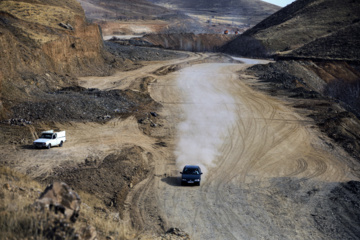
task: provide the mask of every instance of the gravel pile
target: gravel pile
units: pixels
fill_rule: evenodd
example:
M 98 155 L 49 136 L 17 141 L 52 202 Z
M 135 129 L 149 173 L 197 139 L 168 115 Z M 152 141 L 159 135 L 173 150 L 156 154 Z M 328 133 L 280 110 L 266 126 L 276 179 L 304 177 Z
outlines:
M 156 107 L 155 103 L 148 94 L 134 92 L 129 90 L 121 91 L 122 90 L 101 91 L 97 89 L 87 89 L 80 87 L 69 87 L 56 92 L 46 94 L 42 99 L 30 102 L 24 102 L 12 108 L 15 119 L 26 119 L 30 121 L 42 120 L 43 121 L 56 121 L 60 122 L 69 121 L 98 121 L 107 120 L 117 116 L 124 116 L 124 115 L 141 113 L 146 107 Z

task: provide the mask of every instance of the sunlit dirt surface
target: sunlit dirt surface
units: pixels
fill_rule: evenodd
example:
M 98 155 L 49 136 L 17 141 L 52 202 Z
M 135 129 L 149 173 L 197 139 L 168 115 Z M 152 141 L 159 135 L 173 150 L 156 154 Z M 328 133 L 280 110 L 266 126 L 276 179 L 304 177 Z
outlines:
M 7 145 L 1 146 L 1 158 L 16 169 L 35 177 L 45 177 L 54 173 L 52 169 L 63 166 L 75 166 L 90 157 L 102 160 L 107 155 L 118 152 L 130 145 L 137 145 L 152 156 L 150 176 L 133 187 L 126 199 L 123 221 L 128 228 L 128 238 L 134 238 L 134 232 L 139 236 L 149 236 L 153 233 L 160 233 L 171 227 L 177 227 L 190 234 L 191 239 L 347 239 L 356 238 L 359 226 L 351 219 L 356 219 L 357 210 L 340 211 L 343 197 L 354 198 L 350 191 L 343 193 L 340 189 L 352 189 L 342 185 L 351 180 L 359 180 L 348 165 L 346 154 L 336 148 L 330 148 L 318 137 L 322 135 L 311 120 L 300 116 L 282 100 L 253 90 L 247 84 L 258 82 L 256 78 L 241 73 L 249 64 L 233 63 L 207 63 L 207 54 L 193 54 L 188 58 L 152 63 L 134 71 L 120 72 L 110 77 L 90 77 L 78 79 L 82 87 L 106 90 L 117 89 L 136 89 L 136 82 L 145 77 L 151 77 L 148 83 L 150 96 L 163 106 L 159 111 L 159 123 L 146 134 L 139 128 L 138 121 L 133 117 L 112 120 L 105 123 L 50 123 L 60 129 L 66 130 L 68 140 L 63 147 L 43 150 Z M 184 164 L 198 164 L 203 167 L 204 173 L 200 187 L 180 186 L 180 172 Z M 29 131 L 35 134 L 35 128 L 27 127 Z M 43 123 L 44 129 L 51 124 Z

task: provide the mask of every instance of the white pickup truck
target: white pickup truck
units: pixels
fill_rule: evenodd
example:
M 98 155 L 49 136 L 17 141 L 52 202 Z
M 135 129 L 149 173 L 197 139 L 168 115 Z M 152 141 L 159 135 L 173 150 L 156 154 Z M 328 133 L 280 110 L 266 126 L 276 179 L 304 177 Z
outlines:
M 56 146 L 62 147 L 64 142 L 66 141 L 66 138 L 65 131 L 55 132 L 52 130 L 48 130 L 50 131 L 46 131 L 42 132 L 40 138 L 34 141 L 33 143 L 36 149 L 37 148 L 46 148 L 50 149 L 51 147 Z

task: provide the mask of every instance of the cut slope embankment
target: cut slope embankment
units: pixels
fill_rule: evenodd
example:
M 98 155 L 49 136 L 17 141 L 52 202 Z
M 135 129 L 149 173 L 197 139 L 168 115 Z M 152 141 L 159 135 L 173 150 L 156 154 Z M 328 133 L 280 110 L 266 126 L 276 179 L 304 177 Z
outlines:
M 11 114 L 11 108 L 15 103 L 30 99 L 44 91 L 53 91 L 65 86 L 74 85 L 74 77 L 84 75 L 102 75 L 111 73 L 111 65 L 117 65 L 116 61 L 110 63 L 109 59 L 114 60 L 104 49 L 100 30 L 98 26 L 86 22 L 85 15 L 79 3 L 74 0 L 70 0 L 60 4 L 55 1 L 38 1 L 34 2 L 24 1 L 13 1 L 9 0 L 0 2 L 0 27 L 1 31 L 0 38 L 0 46 L 2 50 L 0 68 L 2 74 L 0 91 L 3 103 L 3 114 L 7 113 Z

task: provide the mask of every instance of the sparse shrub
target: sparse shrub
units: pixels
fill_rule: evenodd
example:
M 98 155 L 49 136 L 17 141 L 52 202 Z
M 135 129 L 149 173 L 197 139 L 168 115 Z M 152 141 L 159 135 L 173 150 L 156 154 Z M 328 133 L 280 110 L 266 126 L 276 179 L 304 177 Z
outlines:
M 331 81 L 326 87 L 324 91 L 325 94 L 341 101 L 347 104 L 350 109 L 349 110 L 353 112 L 358 116 L 360 116 L 360 78 L 356 81 L 348 82 L 341 79 L 338 79 Z

